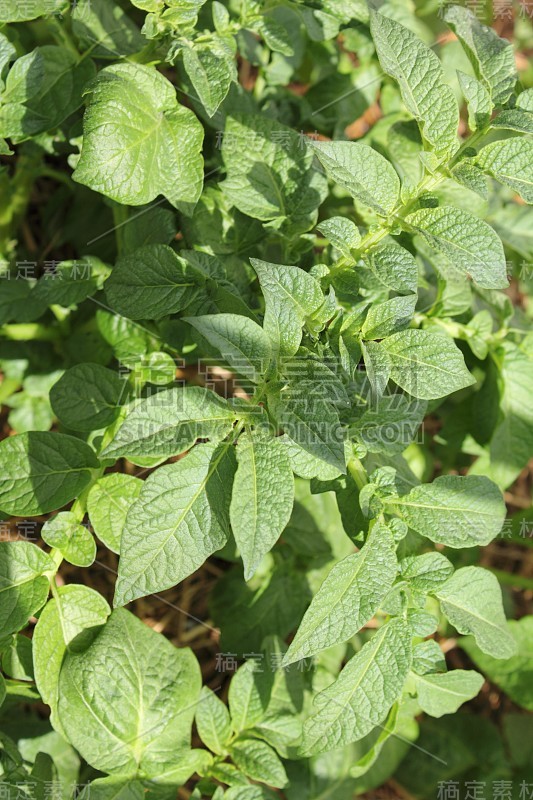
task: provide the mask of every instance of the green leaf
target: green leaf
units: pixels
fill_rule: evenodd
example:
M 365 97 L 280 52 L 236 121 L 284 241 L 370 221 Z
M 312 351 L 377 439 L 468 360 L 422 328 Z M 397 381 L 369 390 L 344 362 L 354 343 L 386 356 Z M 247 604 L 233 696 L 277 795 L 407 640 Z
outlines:
M 415 259 L 409 251 L 395 244 L 388 244 L 372 250 L 368 256 L 369 267 L 379 280 L 390 289 L 399 292 L 409 293 L 416 292 L 418 281 L 418 267 Z
M 460 568 L 434 593 L 440 602 L 442 610 L 452 624 L 462 634 L 473 634 L 479 647 L 486 653 L 496 658 L 504 659 L 513 656 L 516 651 L 516 645 L 508 629 L 503 609 L 500 588 L 496 577 L 491 573 L 479 567 L 472 566 Z
M 157 763 L 167 762 L 179 751 L 189 747 L 192 723 L 201 685 L 200 671 L 195 656 L 188 648 L 178 649 L 124 609 L 116 609 L 87 649 L 80 653 L 67 652 L 60 672 L 58 714 L 70 741 L 88 763 L 107 773 L 130 774 L 140 769 L 150 775 Z
M 466 272 L 481 288 L 505 288 L 508 284 L 505 257 L 501 241 L 491 226 L 478 218 L 461 209 L 452 207 L 440 207 L 431 209 L 421 209 L 406 217 L 407 223 L 426 239 L 431 246 L 440 251 L 449 259 L 453 268 Z
M 95 74 L 94 63 L 89 59 L 79 60 L 66 49 L 46 44 L 19 58 L 12 67 L 7 77 L 0 107 L 0 136 L 19 142 L 43 132 L 56 129 L 64 120 L 81 106 L 84 86 Z
M 485 128 L 489 122 L 493 106 L 489 92 L 481 82 L 474 77 L 458 70 L 457 73 L 460 86 L 468 105 L 468 122 L 470 130 L 474 131 Z
M 296 353 L 300 345 L 302 337 L 302 328 L 306 320 L 316 313 L 325 301 L 319 282 L 313 277 L 298 267 L 273 264 L 254 258 L 250 260 L 258 276 L 262 292 L 265 299 L 265 313 L 263 328 L 270 339 L 274 350 L 283 356 L 290 356 Z
M 451 171 L 451 175 L 455 181 L 480 195 L 484 199 L 488 199 L 487 179 L 483 172 L 470 161 L 465 159 L 457 164 Z
M 488 679 L 502 689 L 511 700 L 529 711 L 533 711 L 533 654 L 531 646 L 533 631 L 533 616 L 529 615 L 519 620 L 510 620 L 507 624 L 507 628 L 516 643 L 516 653 L 505 660 L 493 657 L 484 653 L 476 644 L 472 637 L 459 639 L 459 644 L 478 668 L 487 675 Z
M 320 223 L 317 228 L 342 255 L 350 259 L 352 258 L 351 250 L 357 248 L 361 240 L 361 236 L 357 227 L 354 222 L 346 218 L 334 216 Z
M 262 671 L 262 665 L 259 660 L 252 659 L 245 662 L 237 671 L 231 680 L 228 697 L 232 726 L 235 732 L 238 733 L 251 728 L 261 720 L 265 714 L 270 699 L 271 683 L 268 676 L 264 675 Z
M 223 359 L 238 372 L 253 382 L 258 383 L 267 369 L 271 356 L 271 346 L 269 338 L 263 329 L 250 318 L 234 314 L 219 313 L 218 314 L 184 318 L 188 322 L 206 338 L 210 344 L 220 352 Z
M 484 682 L 483 676 L 472 670 L 455 669 L 450 672 L 439 674 L 428 674 L 416 676 L 415 683 L 418 703 L 423 711 L 433 717 L 440 717 L 447 714 L 456 712 L 463 703 L 474 698 L 479 692 Z
M 201 692 L 199 701 L 196 709 L 195 720 L 199 735 L 205 745 L 214 753 L 221 755 L 227 752 L 227 744 L 231 738 L 232 731 L 228 709 L 212 690 L 204 686 Z
M 393 334 L 382 341 L 380 346 L 385 350 L 390 362 L 392 380 L 411 395 L 423 399 L 431 399 L 445 396 L 472 384 L 474 380 L 466 368 L 462 354 L 453 341 L 445 335 L 417 329 L 410 329 Z
M 45 604 L 49 590 L 49 579 L 42 573 L 55 572 L 55 564 L 47 554 L 32 543 L 19 541 L 8 542 L 2 541 L 0 545 L 0 591 L 2 598 L 0 617 L 0 636 L 12 633 L 25 627 L 30 617 Z
M 99 463 L 93 451 L 85 442 L 70 436 L 49 432 L 29 432 L 4 439 L 0 444 L 0 468 L 4 481 L 0 489 L 0 509 L 9 514 L 20 516 L 36 516 L 60 508 L 78 495 L 91 479 L 91 471 L 99 467 Z
M 443 69 L 436 54 L 412 32 L 394 20 L 381 14 L 371 12 L 371 31 L 381 65 L 384 71 L 398 82 L 404 103 L 410 112 L 420 124 L 422 135 L 437 153 L 450 151 L 456 148 L 459 112 L 453 91 L 444 81 Z
M 400 570 L 402 575 L 416 591 L 428 592 L 432 591 L 442 584 L 453 572 L 454 568 L 452 564 L 443 554 L 435 552 L 429 552 L 421 555 L 413 556 L 409 556 L 401 560 L 400 565 Z
M 502 105 L 507 102 L 513 91 L 518 77 L 511 43 L 499 37 L 492 28 L 480 22 L 472 11 L 467 8 L 457 5 L 447 6 L 444 15 L 444 19 L 459 39 L 473 67 L 477 77 L 485 86 L 495 105 Z
M 185 46 L 182 51 L 184 67 L 202 104 L 211 118 L 213 116 L 227 95 L 232 82 L 237 80 L 237 76 L 234 53 L 231 40 L 213 34 L 208 42 L 204 44 L 196 43 L 192 46 Z
M 193 269 L 166 244 L 149 244 L 119 258 L 105 284 L 106 297 L 113 310 L 131 319 L 158 319 L 182 310 L 196 297 L 199 282 L 198 273 Z
M 376 525 L 361 550 L 335 564 L 321 585 L 304 617 L 284 659 L 285 665 L 300 660 L 336 644 L 347 641 L 374 615 L 383 599 L 389 591 L 396 576 L 397 566 L 394 537 L 385 525 Z
M 272 748 L 264 742 L 248 737 L 241 737 L 232 745 L 230 751 L 234 764 L 253 780 L 257 780 L 278 788 L 283 788 L 288 782 L 285 770 L 281 761 Z
M 66 4 L 65 0 L 28 0 L 21 4 L 15 4 L 7 0 L 2 0 L 0 7 L 0 15 L 3 23 L 20 22 L 34 19 L 41 16 L 57 13 L 65 9 Z
M 121 404 L 125 400 L 126 386 L 119 374 L 98 364 L 84 363 L 72 367 L 55 383 L 50 392 L 50 400 L 54 413 L 67 428 L 78 431 L 91 431 L 105 428 L 117 419 Z
M 376 726 L 382 723 L 392 705 L 401 693 L 411 662 L 411 638 L 408 624 L 397 617 L 389 621 L 350 660 L 333 683 L 317 695 L 315 702 L 317 709 L 304 725 L 304 737 L 301 749 L 302 754 L 309 755 L 329 751 L 362 738 Z
M 533 134 L 533 114 L 529 111 L 523 110 L 519 108 L 513 108 L 501 112 L 491 123 L 492 127 L 498 129 L 510 130 L 523 133 Z
M 374 209 L 378 213 L 385 216 L 395 208 L 399 200 L 400 180 L 390 162 L 374 149 L 363 143 L 342 141 L 332 142 L 312 142 L 312 148 L 330 179 L 347 190 L 351 196 Z
M 345 443 L 345 431 L 340 421 L 338 412 L 326 398 L 313 396 L 313 392 L 316 388 L 316 383 L 311 380 L 301 380 L 287 384 L 280 397 L 270 399 L 269 408 L 276 418 L 278 423 L 290 439 L 314 457 L 325 462 L 342 473 L 346 473 Z
M 443 673 L 447 671 L 446 662 L 443 651 L 438 643 L 435 639 L 428 639 L 414 646 L 413 651 L 413 657 L 412 670 L 419 675 L 425 675 L 429 673 Z
M 407 295 L 392 298 L 382 303 L 373 304 L 370 308 L 362 327 L 362 334 L 365 339 L 380 339 L 407 327 L 412 319 L 417 299 L 417 295 Z
M 138 28 L 120 6 L 111 0 L 78 0 L 71 13 L 72 30 L 83 49 L 90 48 L 91 55 L 95 58 L 114 60 L 119 52 L 123 56 L 128 56 L 142 49 L 147 40 L 142 36 Z
M 502 418 L 495 430 L 491 440 L 488 457 L 482 456 L 475 463 L 470 471 L 476 473 L 480 470 L 504 489 L 514 481 L 530 459 L 533 451 L 533 412 L 530 401 L 533 390 L 533 355 L 511 342 L 506 342 L 499 353 L 501 376 L 503 387 L 501 402 Z
M 87 499 L 87 509 L 92 526 L 97 537 L 111 550 L 116 553 L 120 553 L 120 542 L 129 508 L 138 497 L 141 491 L 143 484 L 142 480 L 131 475 L 120 473 L 112 473 L 101 478 L 92 486 Z
M 203 179 L 203 160 L 201 154 L 203 131 L 193 112 L 179 105 L 172 84 L 153 68 L 129 62 L 110 66 L 101 71 L 92 85 L 88 109 L 85 114 L 82 152 L 73 176 L 78 181 L 120 203 L 137 206 L 148 203 L 161 193 L 170 203 L 184 213 L 191 213 L 202 191 Z
M 199 445 L 180 461 L 161 468 L 151 474 L 144 484 L 139 496 L 130 507 L 121 539 L 121 552 L 114 601 L 117 607 L 137 598 L 172 587 L 199 568 L 209 556 L 225 544 L 228 534 L 228 491 L 232 481 L 234 468 L 234 454 L 229 442 L 217 447 L 210 444 Z
M 230 519 L 233 533 L 243 562 L 245 581 L 253 576 L 263 557 L 271 550 L 289 521 L 294 504 L 294 480 L 288 456 L 282 444 L 276 439 L 258 439 L 251 435 L 244 434 L 239 439 L 236 450 L 237 454 L 237 469 L 233 486 L 230 508 Z
M 486 545 L 496 537 L 501 530 L 506 513 L 506 509 L 501 492 L 495 484 L 484 476 L 467 476 L 445 475 L 437 478 L 430 484 L 422 484 L 413 488 L 409 494 L 399 497 L 386 498 L 386 502 L 397 510 L 410 527 L 433 541 L 454 548 L 470 547 L 478 545 Z
M 286 450 L 292 471 L 300 477 L 309 479 L 316 478 L 320 480 L 333 480 L 341 475 L 340 470 L 308 452 L 292 440 L 284 433 L 279 439 Z
M 58 513 L 46 521 L 41 532 L 41 536 L 47 545 L 60 551 L 63 557 L 70 563 L 80 567 L 88 567 L 93 563 L 96 557 L 96 544 L 90 532 L 84 525 L 80 524 L 75 514 L 68 511 Z
M 222 439 L 230 432 L 236 417 L 234 411 L 227 401 L 221 398 L 212 391 L 201 387 L 187 386 L 167 389 L 151 395 L 137 404 L 128 415 L 112 441 L 102 453 L 103 458 L 136 457 L 167 457 L 181 453 L 190 448 L 198 438 Z
M 51 709 L 51 717 L 54 727 L 64 735 L 63 729 L 57 715 L 57 706 L 59 695 L 59 676 L 64 655 L 69 648 L 74 651 L 88 644 L 97 629 L 105 623 L 110 613 L 109 605 L 103 597 L 94 590 L 82 585 L 73 584 L 59 587 L 54 598 L 49 601 L 41 613 L 33 634 L 33 650 L 35 677 L 38 689 L 42 699 Z
M 529 137 L 505 139 L 501 141 L 493 142 L 482 149 L 476 158 L 476 164 L 486 172 L 518 193 L 526 203 L 533 203 L 533 143 Z
M 325 179 L 313 166 L 313 154 L 295 131 L 265 116 L 241 115 L 227 118 L 223 136 L 222 153 L 227 175 L 221 186 L 225 195 L 236 208 L 251 217 L 281 225 L 286 217 L 291 231 L 296 232 L 309 230 L 316 220 L 316 210 L 327 194 L 327 184 Z

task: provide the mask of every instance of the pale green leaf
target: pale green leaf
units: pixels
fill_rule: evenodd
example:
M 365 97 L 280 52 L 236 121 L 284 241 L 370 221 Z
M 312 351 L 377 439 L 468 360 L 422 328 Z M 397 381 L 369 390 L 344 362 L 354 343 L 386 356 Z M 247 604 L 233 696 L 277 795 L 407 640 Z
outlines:
M 479 80 L 483 82 L 495 105 L 502 105 L 506 103 L 512 93 L 518 77 L 516 69 L 513 48 L 510 42 L 499 37 L 493 29 L 487 25 L 483 24 L 469 8 L 458 5 L 451 5 L 446 8 L 444 19 L 454 32 L 460 41 L 470 61 Z
M 151 474 L 144 484 L 139 496 L 130 507 L 121 539 L 121 552 L 114 601 L 116 606 L 125 604 L 138 597 L 171 588 L 200 567 L 208 557 L 225 545 L 228 534 L 228 488 L 232 482 L 235 458 L 230 443 L 216 447 L 211 444 L 199 445 L 180 461 L 161 468 Z
M 10 542 L 0 541 L 0 593 L 1 597 L 0 626 L 0 636 L 12 633 L 25 627 L 30 617 L 44 605 L 49 591 L 49 580 L 44 573 L 49 572 L 53 574 L 55 570 L 55 564 L 46 553 L 30 542 L 16 541 Z
M 239 769 L 254 780 L 258 780 L 278 788 L 283 788 L 288 782 L 285 770 L 281 761 L 273 749 L 267 743 L 248 737 L 241 737 L 232 745 L 230 750 L 232 758 Z
M 407 216 L 406 222 L 427 240 L 430 245 L 441 252 L 449 259 L 451 267 L 466 273 L 482 288 L 505 288 L 508 284 L 505 257 L 501 240 L 490 225 L 462 209 L 448 206 L 429 209 L 421 209 Z
M 474 698 L 479 692 L 484 682 L 483 676 L 473 670 L 454 669 L 450 672 L 438 674 L 428 674 L 416 676 L 415 683 L 418 703 L 423 711 L 433 717 L 440 717 L 447 714 L 456 712 L 463 703 Z
M 533 134 L 533 113 L 519 108 L 513 108 L 501 112 L 491 123 L 492 127 L 498 129 L 510 130 L 522 133 Z
M 263 329 L 250 318 L 234 314 L 220 313 L 216 314 L 184 318 L 188 322 L 206 338 L 210 344 L 220 352 L 223 359 L 239 373 L 254 382 L 259 382 L 267 369 L 271 358 L 271 346 L 269 338 Z
M 87 499 L 87 509 L 91 524 L 97 537 L 111 550 L 116 553 L 120 553 L 120 542 L 129 508 L 138 497 L 143 485 L 142 479 L 123 473 L 112 473 L 102 477 L 92 486 Z
M 272 222 L 275 226 L 287 224 L 292 232 L 302 232 L 310 229 L 316 221 L 316 210 L 327 194 L 327 183 L 323 175 L 313 167 L 313 154 L 297 132 L 266 116 L 239 115 L 227 118 L 223 136 L 222 151 L 227 176 L 221 185 L 224 193 L 236 208 L 253 218 Z
M 397 573 L 397 564 L 394 538 L 385 525 L 376 525 L 361 550 L 335 564 L 321 585 L 303 619 L 284 659 L 285 665 L 312 655 L 335 644 L 347 641 L 374 615 L 383 599 L 390 589 Z
M 490 95 L 488 91 L 482 83 L 474 77 L 458 70 L 457 73 L 461 89 L 467 102 L 468 110 L 468 123 L 471 131 L 485 128 L 489 121 L 493 107 Z
M 84 135 L 81 156 L 73 176 L 75 180 L 121 203 L 131 205 L 144 205 L 162 193 L 175 207 L 186 213 L 190 213 L 201 193 L 203 182 L 203 160 L 201 154 L 203 130 L 192 111 L 179 105 L 173 85 L 152 67 L 129 62 L 114 64 L 101 71 L 92 86 L 89 103 L 84 119 Z
M 369 206 L 382 215 L 387 215 L 396 207 L 399 198 L 400 180 L 392 165 L 379 153 L 367 145 L 357 142 L 336 141 L 332 142 L 312 142 L 312 148 L 330 179 L 347 190 L 351 196 Z
M 198 438 L 222 439 L 230 432 L 235 419 L 235 413 L 227 401 L 221 398 L 212 391 L 203 387 L 188 386 L 167 389 L 151 395 L 137 404 L 128 415 L 112 441 L 103 452 L 103 458 L 117 458 L 125 456 L 148 456 L 167 457 L 181 453 L 190 448 Z
M 185 46 L 182 51 L 184 67 L 200 100 L 211 118 L 225 98 L 230 88 L 232 81 L 236 81 L 237 75 L 233 49 L 223 37 L 212 35 L 209 42 L 204 44 L 196 43 L 192 46 Z
M 465 365 L 462 353 L 448 336 L 423 330 L 410 329 L 398 332 L 383 340 L 380 344 L 388 356 L 391 367 L 391 379 L 410 394 L 421 399 L 431 399 L 445 396 L 472 384 L 474 380 Z
M 80 524 L 76 515 L 71 512 L 60 512 L 47 520 L 42 528 L 41 537 L 50 547 L 57 549 L 68 562 L 78 567 L 88 567 L 93 563 L 96 557 L 96 544 L 89 530 L 84 525 Z
M 77 496 L 91 479 L 91 471 L 99 467 L 99 463 L 92 449 L 84 442 L 71 436 L 49 432 L 30 432 L 6 438 L 0 444 L 0 470 L 2 474 L 2 484 L 0 488 L 0 509 L 7 513 L 20 516 L 36 516 L 59 508 Z
M 412 587 L 417 591 L 429 592 L 441 585 L 453 572 L 453 565 L 442 553 L 434 552 L 430 552 L 419 555 L 406 557 L 400 561 L 400 570 L 403 578 L 407 580 Z
M 199 735 L 205 745 L 214 753 L 221 755 L 227 751 L 227 744 L 231 738 L 232 733 L 229 713 L 226 706 L 209 687 L 203 686 L 196 710 L 195 720 Z
M 456 145 L 459 120 L 459 111 L 453 91 L 444 81 L 443 69 L 437 55 L 412 32 L 394 20 L 381 14 L 371 13 L 371 29 L 378 56 L 383 70 L 398 82 L 404 103 L 410 112 L 420 124 L 423 136 L 436 152 L 445 152 L 454 149 Z
M 237 454 L 237 469 L 233 486 L 230 508 L 230 519 L 233 533 L 243 562 L 245 580 L 249 580 L 254 574 L 264 555 L 272 549 L 290 519 L 294 500 L 294 480 L 288 456 L 282 444 L 275 439 L 260 440 L 246 434 L 240 437 L 236 450 Z
M 398 618 L 391 620 L 376 633 L 347 664 L 333 683 L 317 695 L 315 702 L 316 710 L 305 724 L 302 754 L 309 755 L 329 751 L 362 738 L 376 726 L 382 723 L 394 702 L 400 695 L 410 667 L 412 646 L 409 627 L 405 621 Z
M 414 314 L 415 307 L 417 300 L 417 295 L 412 295 L 400 296 L 392 298 L 382 303 L 376 303 L 371 306 L 362 327 L 362 334 L 365 339 L 380 339 L 398 331 L 408 326 Z
M 156 764 L 170 761 L 176 752 L 189 747 L 192 723 L 201 685 L 200 671 L 195 656 L 188 648 L 179 649 L 124 609 L 116 609 L 87 649 L 80 653 L 67 652 L 60 672 L 58 714 L 70 740 L 86 761 L 104 772 L 123 774 L 134 773 L 139 769 L 151 775 Z
M 394 291 L 408 293 L 416 292 L 418 280 L 418 268 L 414 256 L 407 250 L 395 244 L 388 244 L 381 247 L 372 249 L 368 256 L 369 267 L 383 284 Z
M 94 590 L 82 585 L 72 584 L 58 588 L 56 596 L 47 603 L 40 616 L 33 635 L 33 647 L 35 676 L 38 689 L 43 701 L 50 707 L 53 725 L 60 733 L 64 732 L 57 716 L 57 706 L 59 695 L 59 676 L 64 654 L 70 646 L 75 652 L 78 647 L 82 648 L 91 641 L 91 637 L 98 628 L 105 623 L 110 613 L 110 609 L 104 598 Z
M 501 593 L 497 578 L 490 572 L 479 567 L 471 566 L 458 569 L 435 593 L 440 602 L 442 610 L 454 627 L 462 634 L 473 634 L 482 651 L 496 658 L 507 659 L 516 652 L 516 644 L 508 629 L 502 604 Z
M 332 217 L 318 224 L 317 228 L 342 255 L 350 259 L 352 258 L 351 250 L 357 248 L 361 240 L 361 236 L 357 227 L 354 222 L 344 217 Z
M 518 137 L 490 143 L 481 150 L 476 158 L 476 164 L 483 170 L 518 193 L 526 203 L 533 203 L 533 141 L 527 137 Z
M 283 356 L 293 355 L 297 352 L 302 336 L 302 328 L 306 320 L 319 310 L 324 301 L 324 297 L 319 282 L 313 277 L 298 267 L 273 264 L 254 258 L 250 260 L 258 276 L 266 307 L 263 327 L 272 342 L 273 349 Z
M 436 478 L 431 484 L 422 484 L 413 488 L 409 494 L 399 497 L 386 498 L 387 504 L 400 514 L 410 527 L 433 541 L 454 548 L 472 547 L 478 545 L 486 545 L 498 535 L 505 519 L 506 509 L 501 492 L 495 484 L 484 476 L 467 476 L 445 475 Z
M 252 659 L 245 662 L 237 671 L 231 680 L 228 697 L 232 726 L 236 733 L 251 728 L 264 717 L 270 698 L 271 685 L 270 676 L 263 675 L 263 664 L 258 660 Z

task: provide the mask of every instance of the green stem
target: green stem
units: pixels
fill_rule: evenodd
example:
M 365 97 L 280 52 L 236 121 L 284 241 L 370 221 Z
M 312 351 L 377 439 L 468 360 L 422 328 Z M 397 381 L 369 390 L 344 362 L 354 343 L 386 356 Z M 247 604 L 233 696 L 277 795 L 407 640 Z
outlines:
M 354 457 L 349 460 L 347 467 L 351 477 L 352 477 L 358 488 L 360 491 L 368 482 L 367 473 L 361 461 L 358 458 Z
M 55 328 L 50 328 L 38 323 L 16 323 L 14 324 L 6 324 L 0 327 L 0 337 L 6 338 L 13 341 L 27 341 L 31 340 L 46 341 L 54 341 L 60 339 L 60 332 Z

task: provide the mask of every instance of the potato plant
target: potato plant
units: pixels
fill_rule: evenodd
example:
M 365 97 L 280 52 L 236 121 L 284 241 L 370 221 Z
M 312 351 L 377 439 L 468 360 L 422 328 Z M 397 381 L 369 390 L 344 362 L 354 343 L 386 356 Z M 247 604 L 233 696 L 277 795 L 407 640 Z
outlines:
M 482 549 L 507 530 L 517 541 L 517 519 L 507 518 L 503 492 L 510 491 L 533 455 L 533 339 L 529 304 L 533 179 L 533 82 L 527 72 L 519 79 L 512 44 L 463 5 L 357 0 L 77 0 L 0 1 L 0 252 L 0 396 L 6 412 L 0 450 L 0 514 L 1 784 L 4 797 L 125 800 L 213 797 L 217 800 L 349 800 L 394 778 L 410 797 L 436 797 L 437 786 L 451 778 L 514 782 L 512 798 L 527 790 L 532 723 L 518 708 L 531 709 L 531 617 L 503 601 L 499 582 L 532 588 L 483 559 Z M 202 570 L 206 562 L 217 567 L 207 619 L 221 658 L 231 656 L 236 669 L 209 674 L 193 650 L 153 629 L 139 609 Z M 478 695 L 486 678 L 507 693 L 512 710 L 498 731 L 486 717 L 457 710 Z M 113 596 L 101 591 L 103 569 L 113 572 Z M 522 19 L 516 36 L 528 38 L 531 25 Z

